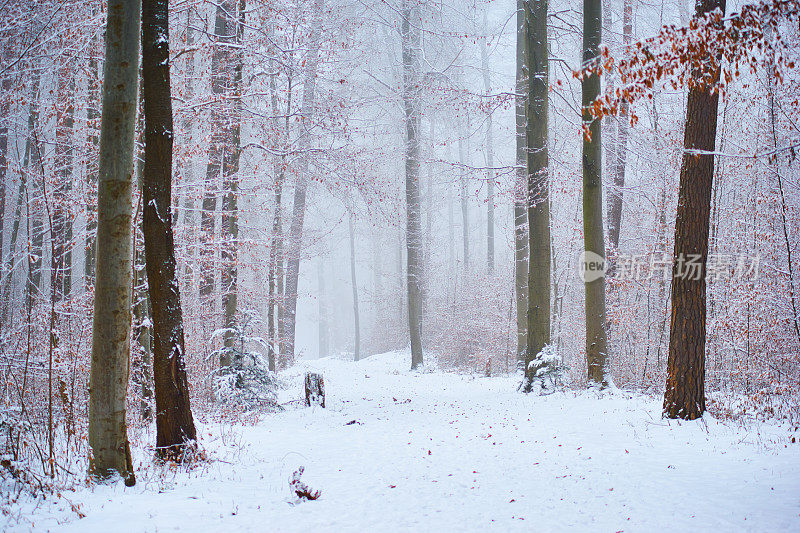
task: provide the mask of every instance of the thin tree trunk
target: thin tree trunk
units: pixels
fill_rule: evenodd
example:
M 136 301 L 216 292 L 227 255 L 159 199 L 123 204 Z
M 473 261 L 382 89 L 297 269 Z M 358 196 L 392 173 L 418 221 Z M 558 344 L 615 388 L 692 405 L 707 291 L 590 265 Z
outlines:
M 131 240 L 133 154 L 139 68 L 140 3 L 136 0 L 109 0 L 107 25 L 100 144 L 97 245 L 97 271 L 95 290 L 89 407 L 89 443 L 92 451 L 90 470 L 94 477 L 101 480 L 113 480 L 116 473 L 130 486 L 135 483 L 126 426 L 126 402 L 129 367 L 131 316 Z
M 73 160 L 73 143 L 75 79 L 65 65 L 58 73 L 57 90 L 59 100 L 65 108 L 59 108 L 56 119 L 56 135 L 55 160 L 58 183 L 52 193 L 55 243 L 56 284 L 57 284 L 56 296 L 58 300 L 68 297 L 71 291 L 72 246 L 73 226 L 70 206 L 71 200 Z
M 196 433 L 190 405 L 184 360 L 185 354 L 184 334 L 172 230 L 172 175 L 173 123 L 170 91 L 169 58 L 168 0 L 144 0 L 142 16 L 142 31 L 143 85 L 145 116 L 145 158 L 142 182 L 143 227 L 147 277 L 152 309 L 154 344 L 153 357 L 156 410 L 156 453 L 160 458 L 182 462 L 196 445 Z
M 8 168 L 8 126 L 11 121 L 10 110 L 12 78 L 12 72 L 8 71 L 2 81 L 0 100 L 0 117 L 2 117 L 0 123 L 0 265 L 3 265 L 3 255 L 5 240 L 4 230 L 5 210 L 6 186 L 6 179 Z M 12 47 L 7 43 L 3 56 L 6 63 L 11 60 L 13 53 Z
M 149 422 L 152 418 L 152 408 L 151 404 L 153 393 L 151 383 L 152 353 L 151 330 L 151 315 L 149 307 L 149 293 L 147 285 L 145 256 L 139 219 L 142 209 L 142 185 L 144 154 L 144 105 L 143 91 L 139 92 L 139 118 L 137 122 L 136 172 L 135 173 L 139 190 L 136 213 L 134 220 L 133 266 L 134 270 L 133 283 L 133 338 L 135 343 L 134 368 L 132 380 L 139 390 L 141 398 L 139 407 L 141 419 Z
M 527 80 L 526 57 L 526 0 L 517 0 L 516 71 L 515 121 L 516 131 L 516 164 L 514 206 L 515 262 L 515 287 L 517 334 L 517 361 L 524 366 L 527 352 L 528 266 L 527 177 L 526 134 Z
M 309 48 L 304 77 L 304 89 L 301 110 L 302 119 L 300 130 L 299 147 L 301 154 L 294 197 L 292 220 L 289 232 L 289 246 L 286 272 L 285 293 L 284 330 L 283 339 L 285 350 L 281 353 L 283 365 L 290 366 L 294 361 L 297 298 L 303 230 L 306 206 L 306 197 L 309 181 L 308 170 L 310 158 L 311 134 L 309 125 L 313 122 L 316 104 L 315 91 L 319 58 L 321 21 L 324 0 L 316 0 L 312 32 L 309 39 Z
M 461 168 L 461 172 L 459 178 L 461 212 L 462 218 L 462 247 L 463 258 L 462 266 L 465 273 L 469 270 L 470 249 L 469 226 L 469 209 L 468 186 L 466 174 L 466 167 L 467 165 L 463 138 L 465 134 L 462 128 L 459 128 L 458 149 L 459 161 Z M 458 125 L 461 126 L 460 120 Z
M 664 398 L 664 415 L 669 418 L 695 419 L 702 416 L 705 409 L 704 382 L 705 378 L 706 302 L 706 265 L 709 243 L 709 228 L 714 167 L 714 154 L 695 155 L 687 150 L 713 151 L 715 146 L 719 93 L 704 87 L 694 87 L 689 90 L 684 139 L 684 151 L 681 168 L 676 220 L 673 274 L 671 283 L 672 295 L 672 308 L 666 388 Z M 718 8 L 725 12 L 725 0 L 697 0 L 695 16 L 700 17 Z M 719 69 L 712 77 L 711 84 L 719 80 Z
M 534 364 L 543 348 L 550 343 L 551 283 L 551 254 L 549 198 L 548 107 L 549 74 L 547 20 L 548 0 L 527 0 L 526 51 L 526 64 L 530 73 L 528 85 L 526 136 L 527 140 L 527 175 L 529 244 L 530 256 L 528 279 L 527 342 L 525 361 L 525 379 L 523 391 L 530 391 L 538 366 Z
M 584 243 L 588 261 L 600 260 L 605 257 L 603 222 L 601 137 L 601 121 L 592 117 L 589 107 L 600 92 L 600 78 L 596 73 L 583 77 L 582 85 L 583 125 L 587 130 L 583 136 L 583 199 Z M 585 286 L 586 338 L 586 352 L 589 382 L 601 386 L 607 385 L 606 364 L 608 354 L 606 325 L 605 278 L 601 276 L 596 279 L 587 278 Z M 584 0 L 583 51 L 583 65 L 593 63 L 599 55 L 599 48 L 601 40 L 601 0 Z
M 420 127 L 421 117 L 419 87 L 420 18 L 418 6 L 411 4 L 410 0 L 403 0 L 402 5 L 401 37 L 403 65 L 403 95 L 405 130 L 405 175 L 407 220 L 406 237 L 407 262 L 406 277 L 408 304 L 408 319 L 411 348 L 411 368 L 416 369 L 423 363 L 421 314 L 422 310 L 422 252 L 421 207 L 419 185 L 420 147 Z
M 354 215 L 351 211 L 348 215 L 348 223 L 350 246 L 350 258 L 351 280 L 353 299 L 354 321 L 355 338 L 354 339 L 354 361 L 360 361 L 360 325 L 358 289 L 356 275 L 355 248 L 355 236 L 353 219 Z
M 85 245 L 84 274 L 86 288 L 91 287 L 94 283 L 96 256 L 97 206 L 96 192 L 98 176 L 97 164 L 90 158 L 87 162 L 86 226 Z M 100 76 L 98 39 L 95 35 L 92 40 L 91 48 L 91 57 L 89 62 L 87 120 L 88 140 L 93 154 L 99 148 L 100 90 Z

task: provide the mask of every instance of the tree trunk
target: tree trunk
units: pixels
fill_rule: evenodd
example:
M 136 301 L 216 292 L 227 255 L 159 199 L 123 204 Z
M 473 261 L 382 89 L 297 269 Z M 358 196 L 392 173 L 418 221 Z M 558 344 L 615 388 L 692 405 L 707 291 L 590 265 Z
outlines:
M 188 386 L 184 362 L 185 352 L 184 334 L 172 230 L 172 211 L 171 207 L 173 131 L 169 70 L 169 53 L 168 0 L 146 0 L 143 5 L 142 26 L 143 89 L 145 113 L 145 158 L 142 182 L 143 224 L 147 278 L 152 308 L 153 328 L 153 358 L 156 407 L 157 453 L 160 458 L 176 461 L 185 460 L 196 444 L 196 433 L 189 401 Z
M 602 193 L 601 121 L 592 117 L 588 108 L 599 94 L 600 86 L 600 77 L 596 74 L 590 74 L 582 79 L 583 126 L 588 130 L 583 136 L 583 201 L 584 241 L 587 260 L 605 257 Z M 607 385 L 606 362 L 608 357 L 606 323 L 605 286 L 605 277 L 585 281 L 586 343 L 586 352 L 589 382 L 601 386 Z M 593 63 L 598 58 L 601 39 L 601 0 L 584 0 L 583 51 L 583 65 Z
M 469 224 L 469 207 L 468 186 L 466 172 L 467 164 L 464 143 L 464 136 L 469 133 L 464 131 L 463 127 L 459 127 L 458 135 L 458 149 L 459 161 L 461 168 L 461 174 L 459 178 L 461 212 L 462 218 L 462 266 L 465 273 L 469 270 L 470 251 Z M 461 126 L 461 122 L 459 119 L 459 126 Z
M 225 320 L 224 347 L 231 349 L 234 345 L 237 336 L 232 329 L 236 327 L 238 271 L 238 201 L 239 171 L 241 148 L 241 131 L 243 51 L 239 48 L 235 54 L 235 60 L 233 80 L 233 108 L 230 118 L 230 132 L 227 136 L 230 144 L 223 157 L 223 186 L 224 194 L 222 204 L 222 231 L 225 236 L 221 253 L 223 265 L 222 278 L 223 306 Z M 242 44 L 245 21 L 245 0 L 239 0 L 239 15 L 234 43 Z M 227 366 L 232 363 L 227 356 L 222 356 L 221 366 Z
M 318 306 L 319 320 L 318 324 L 319 344 L 319 357 L 327 357 L 329 355 L 329 341 L 328 318 L 326 298 L 324 264 L 321 258 L 317 261 L 318 269 Z
M 493 145 L 493 112 L 490 106 L 487 112 L 486 133 L 486 144 L 487 186 L 487 271 L 490 276 L 494 273 L 495 239 L 494 230 L 494 216 L 495 204 L 494 195 L 495 179 Z M 484 87 L 487 97 L 491 98 L 491 83 L 489 70 L 487 44 L 488 36 L 488 28 L 486 10 L 484 10 L 483 22 L 484 36 L 481 42 L 481 53 Z
M 706 265 L 709 242 L 709 228 L 714 167 L 714 155 L 708 153 L 700 155 L 687 152 L 693 150 L 713 152 L 715 147 L 719 94 L 704 87 L 692 87 L 688 94 L 684 145 L 678 195 L 678 205 L 676 218 L 673 275 L 671 283 L 672 295 L 672 307 L 666 389 L 664 399 L 664 415 L 669 418 L 695 419 L 702 416 L 705 409 L 704 381 L 705 377 L 706 303 Z M 695 16 L 699 17 L 718 8 L 725 12 L 725 0 L 697 0 Z M 719 81 L 718 69 L 710 83 Z
M 98 203 L 97 268 L 95 291 L 89 405 L 89 443 L 92 451 L 90 469 L 94 478 L 112 481 L 117 473 L 129 486 L 135 483 L 126 426 L 126 402 L 129 365 L 131 318 L 131 239 L 133 154 L 139 68 L 140 3 L 136 0 L 109 0 L 108 5 L 100 146 Z
M 355 338 L 354 341 L 354 361 L 360 361 L 360 324 L 358 290 L 356 275 L 355 248 L 355 239 L 353 218 L 354 214 L 350 211 L 348 218 L 348 223 L 350 246 L 350 256 L 351 280 L 353 299 L 354 321 Z
M 531 364 L 550 341 L 551 252 L 549 202 L 548 106 L 549 75 L 547 20 L 548 2 L 544 0 L 527 0 L 526 50 L 526 64 L 530 73 L 528 85 L 526 136 L 527 140 L 527 175 L 529 244 L 530 256 L 528 279 L 527 342 L 525 361 L 525 379 L 523 390 L 530 391 L 537 366 Z
M 422 246 L 421 207 L 419 185 L 420 153 L 420 128 L 421 122 L 419 74 L 420 24 L 419 8 L 408 0 L 403 0 L 402 5 L 401 37 L 403 65 L 403 96 L 405 131 L 405 175 L 407 222 L 406 235 L 407 264 L 406 269 L 406 279 L 408 303 L 408 319 L 411 348 L 411 368 L 416 369 L 423 363 L 421 314 L 422 300 Z
M 608 212 L 608 229 L 610 249 L 614 251 L 618 250 L 621 230 L 621 221 L 624 193 L 629 123 L 628 115 L 629 104 L 624 100 L 620 107 L 620 117 L 617 140 L 613 138 L 609 144 L 614 145 L 616 140 L 616 144 L 613 149 L 613 163 L 610 167 L 613 173 L 613 184 L 609 191 Z M 632 0 L 624 0 L 623 27 L 623 44 L 626 50 L 631 43 L 632 37 Z
M 316 0 L 313 27 L 309 40 L 309 48 L 304 77 L 304 86 L 301 116 L 300 138 L 298 144 L 301 155 L 295 189 L 292 218 L 289 234 L 289 246 L 286 272 L 284 325 L 283 340 L 285 349 L 281 354 L 285 367 L 293 364 L 295 355 L 294 351 L 300 259 L 306 204 L 306 197 L 309 181 L 308 170 L 310 158 L 311 134 L 309 125 L 313 122 L 316 104 L 315 92 L 320 45 L 321 20 L 324 0 Z
M 517 0 L 516 72 L 515 120 L 516 130 L 516 164 L 514 204 L 515 262 L 515 287 L 517 335 L 517 361 L 524 366 L 527 352 L 528 268 L 527 172 L 526 151 L 526 117 L 527 95 L 526 46 L 526 0 Z
M 32 86 L 30 110 L 28 125 L 28 136 L 26 140 L 26 154 L 30 154 L 29 165 L 25 165 L 26 172 L 30 174 L 39 173 L 41 168 L 40 150 L 37 144 L 37 131 L 39 127 L 38 116 L 40 71 L 35 66 L 32 70 Z M 34 211 L 33 215 L 29 217 L 30 225 L 30 230 L 31 252 L 28 280 L 30 295 L 39 294 L 42 288 L 41 281 L 43 254 L 43 245 L 44 231 L 41 213 Z M 39 180 L 29 179 L 30 189 L 37 196 L 40 192 L 38 184 Z M 29 197 L 28 201 L 29 205 L 31 201 Z M 30 215 L 30 204 L 28 210 Z

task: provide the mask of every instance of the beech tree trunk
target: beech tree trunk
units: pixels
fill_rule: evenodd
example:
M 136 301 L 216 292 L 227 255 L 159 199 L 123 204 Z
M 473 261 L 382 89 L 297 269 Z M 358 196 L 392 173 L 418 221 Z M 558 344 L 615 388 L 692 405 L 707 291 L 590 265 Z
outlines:
M 10 91 L 12 84 L 12 71 L 8 71 L 4 76 L 2 82 L 2 93 L 4 96 L 0 101 L 0 265 L 3 265 L 3 255 L 5 240 L 4 230 L 5 210 L 6 188 L 6 178 L 8 167 L 8 126 L 11 121 L 10 110 L 10 98 L 4 95 L 10 95 Z M 12 55 L 12 48 L 8 42 L 4 51 L 3 56 L 4 62 L 8 63 L 11 59 Z
M 709 229 L 714 168 L 714 155 L 710 153 L 699 154 L 687 152 L 692 149 L 712 153 L 715 147 L 719 94 L 704 87 L 692 87 L 688 93 L 684 145 L 679 186 L 675 233 L 673 275 L 671 283 L 672 295 L 672 307 L 666 389 L 664 399 L 664 415 L 669 418 L 695 419 L 702 416 L 706 408 L 704 388 L 705 372 L 706 309 L 706 266 L 709 243 Z M 697 0 L 695 16 L 700 17 L 718 8 L 725 12 L 726 0 Z M 720 78 L 718 69 L 710 83 L 715 83 Z M 686 267 L 689 262 L 700 265 L 697 269 Z
M 140 4 L 138 0 L 109 0 L 107 20 L 99 169 L 97 256 L 98 260 L 95 290 L 89 404 L 89 442 L 91 449 L 90 473 L 98 480 L 112 481 L 117 473 L 129 486 L 135 483 L 126 426 L 126 398 L 129 368 L 131 317 L 131 237 L 133 160 L 139 66 Z
M 530 258 L 528 278 L 527 343 L 525 362 L 525 380 L 522 390 L 530 392 L 537 365 L 530 365 L 550 341 L 551 247 L 549 201 L 548 106 L 549 77 L 547 19 L 548 0 L 527 0 L 526 48 L 526 63 L 529 73 L 526 121 L 527 181 L 528 203 L 527 207 Z
M 583 210 L 585 251 L 601 258 L 605 257 L 603 222 L 601 137 L 601 121 L 592 117 L 589 107 L 600 91 L 600 77 L 596 74 L 592 74 L 582 79 L 583 126 L 589 130 L 583 137 Z M 586 352 L 589 382 L 603 387 L 607 384 L 606 363 L 608 355 L 606 323 L 605 278 L 601 276 L 597 279 L 585 282 L 586 344 Z M 583 65 L 594 62 L 598 58 L 601 39 L 601 0 L 584 0 L 583 49 Z
M 152 309 L 153 329 L 153 357 L 156 410 L 156 453 L 160 458 L 182 462 L 196 445 L 196 433 L 189 401 L 188 385 L 184 363 L 185 351 L 184 335 L 172 229 L 172 171 L 173 125 L 169 71 L 169 45 L 168 0 L 145 0 L 143 4 L 142 27 L 143 88 L 145 115 L 145 158 L 142 182 L 143 224 L 147 278 Z
M 420 160 L 420 130 L 421 122 L 419 68 L 420 36 L 420 23 L 419 8 L 409 0 L 402 1 L 401 39 L 403 67 L 403 97 L 405 132 L 405 176 L 407 223 L 406 232 L 406 278 L 408 305 L 408 319 L 411 348 L 411 368 L 416 370 L 423 362 L 422 339 L 422 247 L 421 208 L 419 180 Z

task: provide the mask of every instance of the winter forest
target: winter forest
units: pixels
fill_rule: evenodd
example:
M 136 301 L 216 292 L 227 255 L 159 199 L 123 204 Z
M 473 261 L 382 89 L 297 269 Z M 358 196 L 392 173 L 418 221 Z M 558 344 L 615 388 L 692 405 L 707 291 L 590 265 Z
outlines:
M 85 531 L 482 531 L 494 526 L 513 531 L 798 530 L 800 520 L 800 0 L 514 0 L 0 0 L 0 530 Z

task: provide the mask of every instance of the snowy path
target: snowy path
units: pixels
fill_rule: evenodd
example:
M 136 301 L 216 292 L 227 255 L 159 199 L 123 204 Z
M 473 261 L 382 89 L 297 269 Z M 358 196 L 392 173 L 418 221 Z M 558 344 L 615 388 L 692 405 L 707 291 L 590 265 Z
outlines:
M 160 481 L 153 471 L 142 470 L 135 488 L 101 487 L 68 495 L 88 517 L 59 525 L 54 518 L 38 517 L 38 528 L 71 531 L 243 531 L 481 531 L 486 529 L 523 531 L 800 530 L 800 443 L 783 447 L 790 437 L 786 427 L 762 426 L 747 430 L 712 420 L 679 425 L 660 420 L 658 399 L 587 393 L 559 393 L 544 398 L 515 394 L 513 380 L 502 378 L 474 378 L 449 374 L 405 372 L 406 357 L 388 353 L 356 364 L 334 360 L 313 361 L 291 372 L 299 387 L 302 370 L 313 368 L 325 374 L 329 408 L 293 410 L 265 417 L 257 427 L 203 426 L 202 444 L 219 460 L 187 474 L 180 472 Z M 305 465 L 304 481 L 323 492 L 320 500 L 291 505 L 287 480 L 298 465 Z

